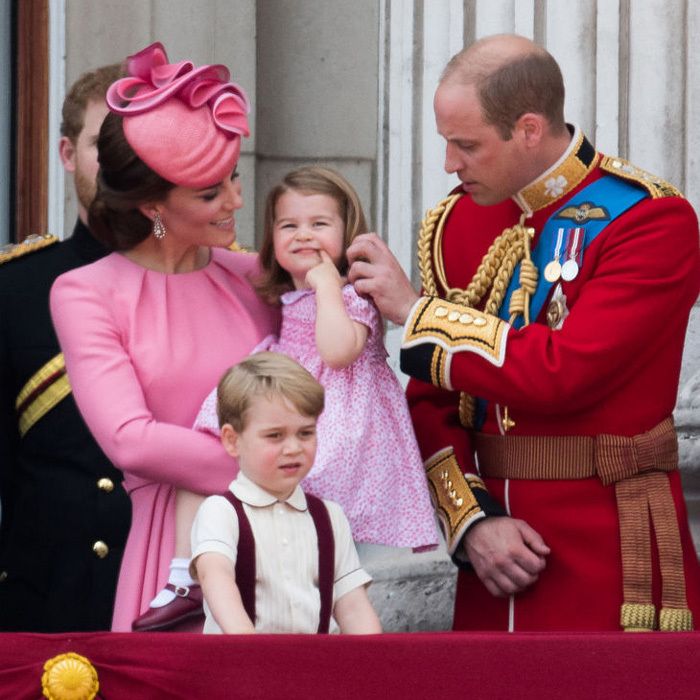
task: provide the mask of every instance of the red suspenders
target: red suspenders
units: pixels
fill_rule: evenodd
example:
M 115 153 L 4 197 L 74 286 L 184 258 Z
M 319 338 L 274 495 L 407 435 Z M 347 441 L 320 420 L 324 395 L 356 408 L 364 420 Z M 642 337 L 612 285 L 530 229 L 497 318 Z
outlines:
M 332 608 L 335 557 L 333 534 L 329 515 L 326 507 L 322 500 L 310 494 L 305 494 L 308 508 L 317 532 L 319 561 L 318 565 L 319 577 L 320 609 L 318 633 L 328 634 Z M 237 512 L 239 526 L 239 537 L 235 570 L 236 581 L 246 612 L 255 625 L 256 620 L 255 605 L 255 584 L 256 576 L 255 553 L 255 543 L 249 520 L 239 499 L 228 491 L 224 494 Z
M 254 625 L 256 620 L 255 607 L 255 583 L 256 577 L 255 544 L 250 523 L 244 511 L 241 501 L 230 492 L 224 494 L 235 509 L 238 517 L 239 537 L 235 567 L 236 584 L 239 590 L 244 608 Z
M 317 534 L 319 557 L 318 567 L 319 575 L 320 609 L 318 633 L 328 634 L 332 607 L 335 561 L 334 550 L 334 538 L 328 511 L 322 500 L 310 494 L 305 494 L 310 514 L 314 522 Z

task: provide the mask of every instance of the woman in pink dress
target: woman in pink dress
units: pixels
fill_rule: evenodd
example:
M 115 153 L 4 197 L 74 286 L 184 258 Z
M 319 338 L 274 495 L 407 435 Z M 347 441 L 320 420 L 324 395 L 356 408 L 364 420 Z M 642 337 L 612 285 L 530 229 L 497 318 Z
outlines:
M 98 139 L 99 164 L 98 191 L 90 211 L 90 230 L 116 252 L 97 262 L 60 276 L 51 291 L 51 310 L 77 403 L 91 431 L 109 458 L 125 472 L 124 484 L 132 499 L 133 521 L 122 564 L 112 629 L 126 632 L 166 582 L 174 547 L 174 514 L 176 489 L 205 494 L 224 492 L 232 477 L 231 460 L 215 437 L 191 429 L 199 404 L 226 368 L 248 355 L 260 340 L 276 328 L 277 317 L 256 295 L 248 278 L 257 271 L 257 256 L 227 250 L 235 241 L 235 212 L 243 205 L 236 168 L 242 135 L 248 135 L 247 100 L 241 88 L 230 82 L 225 66 L 195 67 L 188 61 L 170 65 L 162 45 L 154 44 L 128 59 L 128 77 L 116 82 L 108 92 L 109 113 Z M 197 607 L 188 585 L 175 585 L 176 592 L 186 606 Z

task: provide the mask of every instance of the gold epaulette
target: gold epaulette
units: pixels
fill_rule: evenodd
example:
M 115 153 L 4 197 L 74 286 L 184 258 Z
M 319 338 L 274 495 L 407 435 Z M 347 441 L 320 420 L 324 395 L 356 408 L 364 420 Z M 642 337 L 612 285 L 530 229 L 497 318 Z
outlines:
M 58 238 L 50 234 L 32 235 L 28 237 L 21 242 L 16 244 L 8 244 L 0 247 L 0 265 L 25 255 L 45 248 L 58 242 Z
M 255 251 L 240 246 L 238 242 L 234 241 L 228 248 L 230 251 L 250 254 L 254 254 Z
M 600 165 L 601 169 L 618 177 L 634 182 L 638 184 L 647 190 L 652 198 L 675 197 L 683 197 L 683 194 L 675 187 L 663 179 L 635 166 L 628 161 L 621 158 L 606 156 L 602 158 Z

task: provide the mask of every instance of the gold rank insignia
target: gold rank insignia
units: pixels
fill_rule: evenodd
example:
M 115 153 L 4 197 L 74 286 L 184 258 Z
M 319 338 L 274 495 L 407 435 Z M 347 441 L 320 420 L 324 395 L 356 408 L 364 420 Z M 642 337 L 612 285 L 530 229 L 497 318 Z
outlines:
M 431 370 L 432 380 L 435 385 L 451 388 L 449 380 L 449 366 L 452 354 L 459 352 L 471 352 L 479 355 L 496 366 L 502 366 L 505 356 L 507 333 L 510 325 L 498 317 L 465 306 L 434 297 L 422 297 L 414 307 L 405 325 L 402 343 L 402 349 L 431 344 L 436 346 L 433 356 Z
M 425 468 L 432 500 L 445 535 L 448 551 L 451 555 L 457 547 L 462 536 L 470 524 L 484 515 L 472 491 L 472 487 L 485 488 L 483 482 L 476 476 L 465 476 L 461 471 L 452 447 L 447 447 L 435 454 L 426 461 Z
M 610 216 L 608 212 L 604 207 L 596 205 L 590 202 L 584 202 L 577 206 L 568 206 L 561 210 L 554 218 L 559 219 L 569 219 L 581 224 L 594 220 L 609 220 Z
M 621 158 L 605 156 L 602 160 L 600 165 L 601 169 L 612 174 L 624 179 L 638 183 L 647 190 L 652 198 L 675 197 L 683 197 L 682 193 L 670 183 L 655 175 L 635 166 L 628 161 Z
M 29 253 L 37 251 L 59 242 L 58 238 L 49 234 L 43 235 L 30 235 L 19 243 L 0 246 L 0 264 L 2 264 L 23 256 Z

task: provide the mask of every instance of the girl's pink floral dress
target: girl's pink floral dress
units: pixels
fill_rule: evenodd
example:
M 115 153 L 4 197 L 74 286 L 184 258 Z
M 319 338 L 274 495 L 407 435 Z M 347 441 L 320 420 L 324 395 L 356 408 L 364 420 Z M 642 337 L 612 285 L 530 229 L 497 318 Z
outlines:
M 423 466 L 402 388 L 386 361 L 387 354 L 383 345 L 381 318 L 371 302 L 358 296 L 350 284 L 343 287 L 343 296 L 350 318 L 367 326 L 369 331 L 366 347 L 354 363 L 344 369 L 333 369 L 324 364 L 316 349 L 315 334 L 316 303 L 314 290 L 296 290 L 282 295 L 282 325 L 279 339 L 271 335 L 255 349 L 284 353 L 298 361 L 324 386 L 326 392 L 325 407 L 318 424 L 318 451 L 314 466 L 302 485 L 305 491 L 341 504 L 351 524 L 355 541 L 419 549 L 431 548 L 437 544 L 438 536 Z M 194 427 L 218 432 L 214 390 L 204 403 Z

